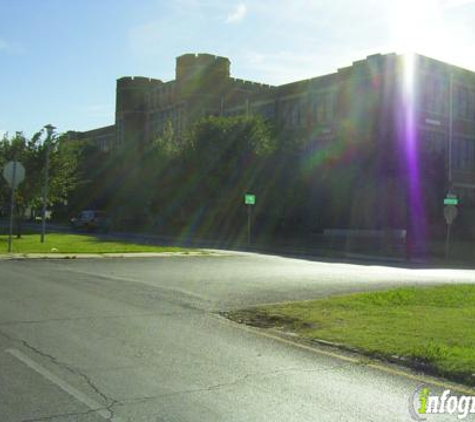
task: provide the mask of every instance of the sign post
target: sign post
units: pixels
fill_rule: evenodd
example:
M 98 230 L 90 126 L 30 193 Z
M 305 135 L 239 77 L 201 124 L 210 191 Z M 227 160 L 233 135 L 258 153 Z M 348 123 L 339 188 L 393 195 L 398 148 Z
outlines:
M 7 182 L 11 189 L 10 208 L 9 230 L 8 247 L 8 253 L 11 253 L 12 245 L 13 224 L 13 220 L 15 203 L 15 193 L 16 189 L 20 183 L 24 180 L 25 174 L 25 170 L 21 163 L 15 160 L 7 163 L 3 170 L 3 176 Z
M 446 221 L 447 225 L 446 237 L 445 250 L 445 258 L 448 259 L 450 252 L 450 246 L 451 226 L 458 214 L 458 208 L 457 210 L 458 201 L 458 197 L 454 194 L 448 193 L 444 200 L 444 217 Z
M 254 194 L 245 194 L 244 197 L 244 202 L 248 209 L 248 225 L 247 229 L 248 245 L 252 244 L 251 243 L 251 233 L 252 213 L 252 208 L 255 204 L 256 198 Z

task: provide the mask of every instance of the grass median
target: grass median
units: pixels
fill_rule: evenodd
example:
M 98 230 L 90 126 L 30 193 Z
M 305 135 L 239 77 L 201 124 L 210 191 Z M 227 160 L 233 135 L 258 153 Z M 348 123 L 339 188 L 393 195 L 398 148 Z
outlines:
M 300 337 L 307 340 L 323 340 L 356 350 L 364 354 L 386 358 L 442 376 L 471 385 L 475 385 L 475 285 L 449 285 L 436 287 L 402 288 L 387 291 L 353 294 L 324 299 L 267 306 L 234 312 L 227 316 L 236 321 L 262 327 L 272 327 L 294 332 Z
M 46 235 L 45 243 L 40 243 L 40 234 L 25 234 L 19 239 L 14 237 L 12 243 L 12 253 L 57 253 L 66 254 L 73 253 L 77 254 L 118 253 L 149 252 L 188 252 L 192 250 L 173 246 L 161 246 L 149 244 L 142 244 L 138 242 L 118 240 L 110 240 L 92 235 L 53 233 Z M 0 253 L 7 253 L 8 237 L 4 235 L 0 235 Z

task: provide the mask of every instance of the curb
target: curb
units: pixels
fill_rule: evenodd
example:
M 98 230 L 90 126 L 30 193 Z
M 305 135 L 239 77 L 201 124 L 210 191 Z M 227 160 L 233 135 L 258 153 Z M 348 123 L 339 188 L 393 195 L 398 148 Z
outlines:
M 22 253 L 0 254 L 0 260 L 12 260 L 35 259 L 96 259 L 119 258 L 160 258 L 179 257 L 202 256 L 222 256 L 227 254 L 213 250 L 206 250 L 204 249 L 200 251 L 180 252 L 141 252 L 119 253 L 71 253 L 67 254 L 55 253 Z
M 314 338 L 309 341 L 320 346 L 331 347 L 343 351 L 367 357 L 370 359 L 374 359 L 418 371 L 430 376 L 441 377 L 453 382 L 459 383 L 471 388 L 475 388 L 475 374 L 461 373 L 457 373 L 439 370 L 429 362 L 414 358 L 366 351 L 365 350 L 339 343 L 336 343 L 320 339 Z M 299 338 L 297 334 L 294 337 Z
M 309 339 L 302 337 L 296 332 L 280 326 L 252 324 L 245 317 L 239 318 L 235 318 L 231 316 L 233 311 L 218 312 L 221 317 L 225 318 L 234 323 L 255 329 L 263 332 L 267 331 L 293 342 L 336 350 L 349 355 L 362 357 L 367 359 L 397 366 L 404 369 L 418 372 L 428 376 L 440 378 L 462 385 L 474 392 L 475 384 L 475 374 L 467 373 L 460 373 L 441 370 L 436 367 L 427 361 L 407 356 L 392 355 L 378 352 L 372 352 L 357 347 L 316 338 Z

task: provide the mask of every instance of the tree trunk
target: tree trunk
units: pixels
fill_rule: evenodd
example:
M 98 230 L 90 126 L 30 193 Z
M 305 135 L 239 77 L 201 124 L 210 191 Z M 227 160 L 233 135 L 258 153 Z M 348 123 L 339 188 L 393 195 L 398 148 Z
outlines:
M 22 236 L 22 224 L 21 219 L 18 215 L 17 218 L 16 224 L 17 228 L 17 239 L 20 239 Z

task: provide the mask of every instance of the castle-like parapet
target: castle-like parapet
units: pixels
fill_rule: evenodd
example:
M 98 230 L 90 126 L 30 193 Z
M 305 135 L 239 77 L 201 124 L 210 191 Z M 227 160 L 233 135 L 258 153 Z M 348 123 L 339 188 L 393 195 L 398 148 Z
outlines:
M 396 53 L 390 53 L 388 54 L 376 54 L 370 55 L 363 59 L 355 61 L 354 60 L 350 66 L 343 67 L 338 69 L 338 74 L 343 76 L 356 71 L 366 71 L 374 73 L 379 73 L 384 71 L 388 65 L 394 65 L 397 58 Z
M 176 58 L 176 80 L 179 81 L 190 79 L 201 78 L 207 75 L 218 79 L 229 78 L 230 74 L 230 60 L 225 57 L 202 53 L 200 54 L 185 54 Z
M 158 79 L 150 78 L 139 76 L 130 76 L 128 77 L 124 77 L 117 79 L 117 88 L 124 89 L 129 89 L 127 88 L 136 89 L 151 89 L 158 86 L 164 82 Z
M 234 88 L 239 88 L 248 89 L 252 91 L 270 90 L 275 87 L 273 86 L 268 84 L 262 83 L 246 80 L 235 78 L 231 78 L 232 83 Z
M 122 77 L 117 80 L 116 99 L 116 114 L 119 115 L 125 112 L 131 112 L 144 111 L 147 107 L 150 95 L 152 91 L 163 84 L 162 80 L 137 76 L 133 77 Z

